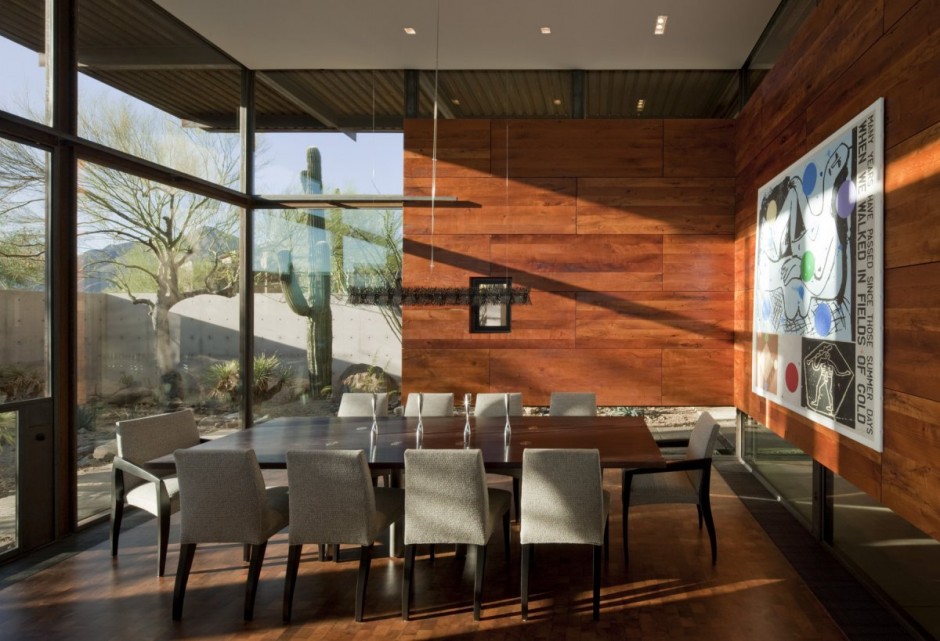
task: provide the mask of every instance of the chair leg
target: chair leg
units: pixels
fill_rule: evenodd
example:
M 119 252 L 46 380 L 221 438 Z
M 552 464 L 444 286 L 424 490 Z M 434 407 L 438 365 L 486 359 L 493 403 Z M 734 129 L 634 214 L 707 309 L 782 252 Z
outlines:
M 476 566 L 474 592 L 474 620 L 479 622 L 482 603 L 482 590 L 486 561 L 486 545 L 476 545 Z
M 714 566 L 717 562 L 717 541 L 715 528 L 712 514 L 710 506 L 710 502 L 706 496 L 700 507 L 708 533 L 711 545 L 712 559 L 712 563 Z
M 624 565 L 627 566 L 629 562 L 628 535 L 628 520 L 630 501 L 630 495 L 632 483 L 632 475 L 628 471 L 624 471 L 622 481 L 622 535 L 623 543 Z
M 186 586 L 192 566 L 197 544 L 181 544 L 180 549 L 178 566 L 175 583 L 172 610 L 172 617 L 175 622 L 181 620 L 183 604 Z
M 520 587 L 521 599 L 521 613 L 523 621 L 528 619 L 528 589 L 530 566 L 533 548 L 533 544 L 522 545 L 521 554 L 522 559 L 521 564 L 521 583 Z
M 593 621 L 599 620 L 600 596 L 601 571 L 602 567 L 601 558 L 602 554 L 601 549 L 602 546 L 593 546 Z
M 701 505 L 698 504 L 696 505 L 698 517 L 698 524 L 699 530 L 701 530 L 703 525 L 703 513 Z
M 402 619 L 406 621 L 409 620 L 410 612 L 410 600 L 412 589 L 412 581 L 416 550 L 415 545 L 405 545 L 405 560 L 402 583 Z
M 161 484 L 158 489 L 159 495 L 158 518 L 158 576 L 164 576 L 170 529 L 171 510 L 169 497 L 166 491 Z
M 124 506 L 124 479 L 122 470 L 114 469 L 112 472 L 111 516 L 110 525 L 110 533 L 111 553 L 112 557 L 117 556 L 118 550 L 118 542 L 119 538 Z
M 251 546 L 247 544 L 243 544 L 243 560 L 246 564 L 251 562 L 251 555 L 252 553 Z
M 335 563 L 340 563 L 340 544 L 333 544 L 332 548 L 333 550 L 332 555 L 333 553 L 333 559 Z
M 507 566 L 511 563 L 511 559 L 510 518 L 508 510 L 503 516 L 503 528 L 504 550 L 505 562 Z
M 292 614 L 292 604 L 296 580 L 298 573 L 302 550 L 302 544 L 289 545 L 285 581 L 282 614 L 284 624 L 290 623 Z
M 253 619 L 253 610 L 261 569 L 265 554 L 267 542 L 256 545 L 251 545 L 251 559 L 246 587 L 244 610 L 244 620 L 249 621 Z
M 605 564 L 609 564 L 609 554 L 610 550 L 609 533 L 609 517 L 605 522 L 604 537 L 603 542 L 604 554 L 604 558 Z
M 355 619 L 358 623 L 363 621 L 364 603 L 373 549 L 373 544 L 361 546 L 359 568 L 357 580 L 356 598 L 355 605 Z
M 515 518 L 516 522 L 520 522 L 521 510 L 521 479 L 514 477 L 512 478 L 513 494 L 513 499 Z
M 322 562 L 326 560 L 326 556 L 327 546 L 324 544 L 318 544 L 318 560 Z
M 435 558 L 435 546 L 434 544 L 430 544 L 429 549 L 429 560 L 433 565 Z M 459 550 L 458 549 L 455 553 L 458 557 L 459 555 Z

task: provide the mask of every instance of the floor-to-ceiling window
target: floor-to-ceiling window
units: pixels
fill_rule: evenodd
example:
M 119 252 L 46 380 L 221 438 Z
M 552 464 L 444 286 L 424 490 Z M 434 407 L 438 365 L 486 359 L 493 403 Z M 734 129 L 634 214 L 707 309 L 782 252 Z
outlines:
M 21 413 L 29 408 L 29 402 L 48 396 L 47 251 L 46 180 L 49 153 L 29 146 L 0 138 L 0 334 L 4 338 L 0 343 L 0 554 L 18 547 L 18 516 L 24 505 L 18 485 L 20 467 L 30 463 L 21 452 L 24 434 Z

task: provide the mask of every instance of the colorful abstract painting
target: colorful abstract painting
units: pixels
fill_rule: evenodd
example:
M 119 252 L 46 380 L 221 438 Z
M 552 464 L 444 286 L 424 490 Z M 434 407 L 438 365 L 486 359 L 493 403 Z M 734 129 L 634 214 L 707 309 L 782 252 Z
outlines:
M 753 321 L 752 390 L 757 394 L 881 452 L 882 447 L 883 223 L 883 98 L 879 100 L 759 190 L 758 199 Z

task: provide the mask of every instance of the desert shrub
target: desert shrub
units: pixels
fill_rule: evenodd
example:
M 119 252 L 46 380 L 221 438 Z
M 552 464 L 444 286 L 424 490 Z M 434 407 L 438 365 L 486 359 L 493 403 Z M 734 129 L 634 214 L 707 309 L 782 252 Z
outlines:
M 291 374 L 290 370 L 281 363 L 280 358 L 275 354 L 269 356 L 262 354 L 254 358 L 253 365 L 253 398 L 257 401 L 266 400 L 282 389 L 285 384 L 290 380 Z M 236 403 L 241 389 L 239 366 L 238 361 L 234 359 L 217 363 L 210 366 L 207 372 L 207 382 L 210 396 L 219 399 Z
M 42 370 L 35 368 L 28 368 L 17 364 L 0 366 L 0 400 L 11 401 L 34 398 L 43 394 L 45 387 L 45 375 Z

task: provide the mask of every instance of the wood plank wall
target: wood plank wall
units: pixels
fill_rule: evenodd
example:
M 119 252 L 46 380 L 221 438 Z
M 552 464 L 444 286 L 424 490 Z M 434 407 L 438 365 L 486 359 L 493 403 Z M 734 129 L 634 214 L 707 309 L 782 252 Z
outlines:
M 936 538 L 940 538 L 940 378 L 937 363 L 940 345 L 940 158 L 940 1 L 930 0 L 822 0 L 744 110 L 736 126 L 735 353 L 734 404 Z M 886 126 L 884 404 L 884 451 L 881 455 L 768 403 L 750 392 L 750 316 L 753 280 L 753 246 L 758 188 L 879 97 L 884 96 Z
M 470 276 L 512 276 L 514 284 L 532 288 L 532 305 L 513 308 L 511 334 L 470 334 L 467 307 L 412 307 L 403 309 L 403 391 L 452 391 L 457 394 L 486 391 L 521 391 L 526 405 L 547 404 L 551 391 L 595 391 L 600 405 L 731 405 L 732 399 L 734 284 L 734 122 L 719 120 L 439 120 L 436 193 L 460 197 L 460 207 L 435 207 L 433 224 L 430 207 L 404 208 L 404 286 L 467 286 Z M 405 126 L 405 194 L 428 195 L 431 190 L 433 127 L 429 120 L 409 120 Z

